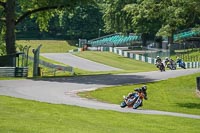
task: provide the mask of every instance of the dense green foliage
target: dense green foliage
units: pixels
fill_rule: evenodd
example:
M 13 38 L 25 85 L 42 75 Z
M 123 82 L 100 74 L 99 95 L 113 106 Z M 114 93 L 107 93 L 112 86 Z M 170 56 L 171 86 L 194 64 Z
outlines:
M 81 6 L 90 4 L 91 5 L 95 4 L 93 0 L 59 0 L 55 1 L 47 0 L 39 0 L 41 1 L 35 0 L 31 0 L 28 2 L 24 0 L 16 0 L 18 1 L 12 0 L 1 0 L 0 3 L 0 14 L 1 28 L 0 26 L 1 37 L 2 39 L 5 35 L 6 50 L 7 55 L 8 54 L 12 54 L 16 53 L 16 49 L 15 42 L 16 37 L 15 32 L 16 26 L 26 18 L 28 17 L 33 18 L 35 18 L 35 22 L 39 25 L 39 29 L 41 30 L 48 31 L 49 23 L 50 19 L 54 17 L 56 15 L 54 14 L 59 14 L 59 17 L 62 17 L 63 11 L 65 11 L 69 13 L 73 12 L 75 8 Z
M 102 10 L 104 11 L 105 31 L 110 32 L 126 32 L 130 31 L 142 33 L 156 33 L 159 31 L 160 34 L 169 35 L 170 31 L 175 30 L 179 30 L 194 27 L 199 21 L 199 16 L 200 10 L 195 6 L 199 4 L 199 0 L 194 0 L 190 1 L 184 0 L 180 1 L 176 0 L 169 0 L 171 1 L 165 0 L 161 1 L 153 0 L 142 0 L 144 1 L 136 0 L 114 0 L 116 1 L 108 0 L 100 1 L 96 0 L 99 6 L 77 6 L 72 13 L 68 11 L 70 10 L 64 11 L 58 11 L 54 13 L 56 11 L 50 11 L 44 13 L 46 14 L 40 14 L 46 17 L 39 17 L 38 14 L 32 16 L 32 17 L 37 17 L 36 21 L 38 22 L 41 29 L 47 30 L 47 27 L 57 30 L 60 26 L 65 29 L 68 29 L 72 25 L 78 24 L 79 26 L 74 29 L 77 31 L 82 31 L 80 25 L 81 23 L 85 23 L 84 25 L 90 26 L 96 25 L 97 23 L 101 24 L 95 28 L 97 32 L 99 28 L 103 28 L 103 23 L 99 23 L 102 21 L 102 16 L 100 12 Z M 19 5 L 23 4 L 20 9 L 25 10 L 35 4 L 35 7 L 39 7 L 45 3 L 43 2 L 36 3 L 36 1 L 31 2 L 28 6 L 20 1 Z M 27 20 L 20 28 L 23 32 L 22 27 L 25 30 L 32 27 L 26 27 L 30 22 Z M 37 28 L 36 24 L 31 28 Z M 52 19 L 53 20 L 49 23 L 48 19 Z M 50 5 L 54 5 L 53 1 Z M 52 13 L 55 15 L 47 15 Z M 92 25 L 90 22 L 93 22 Z
M 197 5 L 200 5 L 199 0 L 149 0 L 105 0 L 101 1 L 97 0 L 67 0 L 69 1 L 61 0 L 57 1 L 45 0 L 37 1 L 39 0 L 32 0 L 28 2 L 21 0 L 0 0 L 0 30 L 1 34 L 0 40 L 1 40 L 6 40 L 6 53 L 14 53 L 15 31 L 17 33 L 17 38 L 52 39 L 75 39 L 84 38 L 89 39 L 98 37 L 98 32 L 107 33 L 113 33 L 117 32 L 130 33 L 141 33 L 144 46 L 148 38 L 154 39 L 154 36 L 161 36 L 170 37 L 170 44 L 173 40 L 172 36 L 174 33 L 184 29 L 199 27 L 200 18 L 200 10 Z M 8 6 L 9 11 L 5 10 Z M 2 45 L 1 41 L 0 41 L 0 45 Z M 14 19 L 14 21 L 10 20 Z M 15 26 L 17 30 L 15 30 Z
M 107 8 L 105 13 L 104 16 L 105 26 L 106 30 L 119 31 L 119 28 L 128 31 L 132 31 L 137 33 L 141 33 L 151 35 L 155 35 L 159 36 L 160 35 L 168 37 L 172 36 L 174 32 L 185 29 L 194 27 L 199 23 L 200 11 L 198 7 L 199 1 L 197 0 L 189 0 L 191 1 L 185 0 L 131 0 L 133 1 L 127 0 L 116 0 L 113 2 L 112 0 L 108 0 L 107 7 L 111 7 L 112 8 Z
M 89 39 L 90 38 L 94 38 L 98 37 L 98 31 L 103 25 L 102 14 L 97 6 L 90 5 L 86 6 L 80 5 L 82 6 L 78 6 L 71 12 L 65 11 L 59 12 L 52 18 L 51 19 L 48 24 L 49 26 L 47 30 L 48 31 L 40 31 L 40 28 L 33 22 L 37 19 L 33 18 L 32 20 L 28 19 L 27 19 L 18 25 L 17 26 L 17 39 L 56 39 L 77 40 L 80 38 L 85 38 Z

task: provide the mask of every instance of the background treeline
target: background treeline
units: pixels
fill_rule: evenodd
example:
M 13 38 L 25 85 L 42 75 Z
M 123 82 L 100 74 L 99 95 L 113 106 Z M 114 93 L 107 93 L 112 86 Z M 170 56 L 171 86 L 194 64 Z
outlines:
M 139 33 L 143 36 L 141 37 L 147 39 L 153 39 L 160 40 L 160 36 L 168 37 L 172 43 L 174 34 L 190 28 L 199 27 L 200 19 L 200 8 L 198 8 L 200 1 L 198 0 L 180 0 L 130 0 L 94 0 L 96 4 L 78 5 L 74 8 L 72 12 L 67 10 L 61 10 L 49 17 L 45 16 L 42 12 L 37 15 L 41 18 L 35 17 L 31 19 L 28 17 L 24 20 L 16 25 L 16 39 L 63 39 L 67 40 L 90 39 L 98 37 L 100 33 L 101 36 L 107 34 L 116 33 L 120 32 L 124 34 L 131 33 Z M 42 19 L 42 17 L 47 19 L 50 18 L 49 21 L 42 22 L 46 19 Z M 46 26 L 41 28 L 41 24 Z M 48 11 L 50 15 L 52 15 L 50 11 Z M 48 25 L 44 24 L 48 22 Z
M 80 38 L 94 38 L 98 37 L 99 31 L 103 26 L 104 24 L 102 18 L 103 14 L 98 6 L 95 6 L 90 5 L 82 7 L 80 6 L 76 7 L 72 14 L 64 11 L 59 12 L 59 14 L 58 14 L 49 21 L 49 26 L 47 31 L 40 31 L 39 25 L 35 24 L 35 19 L 26 18 L 22 23 L 20 23 L 16 28 L 16 38 L 19 39 L 50 39 L 73 40 L 77 40 Z
M 164 36 L 172 39 L 173 34 L 189 28 L 199 27 L 200 19 L 200 9 L 198 8 L 199 0 L 180 0 L 182 1 L 176 0 L 113 0 L 93 0 L 97 3 L 85 6 L 78 6 L 70 13 L 65 11 L 57 12 L 59 13 L 50 19 L 49 24 L 48 31 L 40 32 L 40 27 L 36 24 L 34 19 L 30 20 L 29 18 L 17 25 L 17 39 L 65 39 L 69 40 L 74 39 L 76 40 L 80 38 L 89 39 L 98 37 L 100 31 L 102 35 L 113 33 L 120 32 L 124 34 L 129 33 L 138 33 L 142 34 L 142 37 L 148 39 L 154 39 L 157 35 L 156 39 L 159 39 L 159 36 Z

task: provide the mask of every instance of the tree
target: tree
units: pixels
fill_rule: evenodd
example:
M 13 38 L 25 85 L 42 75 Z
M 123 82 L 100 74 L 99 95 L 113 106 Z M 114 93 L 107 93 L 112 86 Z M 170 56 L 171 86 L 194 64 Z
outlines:
M 15 26 L 27 17 L 36 18 L 36 23 L 38 23 L 41 30 L 47 30 L 48 28 L 48 23 L 51 18 L 60 10 L 64 10 L 70 12 L 72 12 L 74 8 L 80 5 L 90 4 L 94 4 L 94 0 L 58 0 L 54 1 L 50 0 L 28 0 L 30 1 L 24 0 L 0 0 L 0 10 L 2 13 L 1 20 L 4 24 L 3 25 L 5 28 L 5 32 L 6 52 L 8 54 L 12 54 L 16 53 L 15 42 Z
M 67 36 L 68 36 L 72 39 L 78 39 L 80 38 L 87 39 L 85 38 L 89 39 L 98 37 L 98 30 L 103 27 L 102 14 L 100 11 L 99 7 L 97 6 L 87 5 L 89 6 L 79 6 L 75 8 L 74 12 L 68 15 L 64 15 L 65 16 L 66 16 L 63 20 L 63 26 L 64 24 L 67 32 Z M 66 12 L 64 13 L 66 14 Z
M 128 13 L 132 14 L 132 20 L 133 24 L 136 28 L 136 29 L 140 28 L 146 31 L 153 31 L 150 29 L 154 29 L 157 36 L 163 36 L 171 38 L 169 39 L 170 43 L 174 42 L 173 41 L 173 34 L 177 31 L 181 30 L 182 29 L 194 27 L 196 23 L 199 18 L 200 14 L 200 10 L 196 5 L 200 4 L 199 0 L 189 0 L 191 1 L 185 0 L 142 0 L 144 1 L 139 1 L 135 4 L 130 4 L 125 7 L 125 9 Z M 143 26 L 146 25 L 148 26 Z
M 123 33 L 130 31 L 132 29 L 131 24 L 131 19 L 128 15 L 123 9 L 125 5 L 132 3 L 135 0 L 114 0 L 116 1 L 110 0 L 106 0 L 106 1 L 104 5 L 104 13 L 105 11 L 103 18 L 105 25 L 105 31 L 108 32 L 125 32 Z
M 38 25 L 34 24 L 36 18 L 32 19 L 26 18 L 26 19 L 16 26 L 16 39 L 28 38 L 35 39 L 55 39 L 78 40 L 81 38 L 84 39 L 90 39 L 98 37 L 98 33 L 99 29 L 103 29 L 103 22 L 102 17 L 103 13 L 100 10 L 99 6 L 93 5 L 82 5 L 74 8 L 73 12 L 63 11 L 61 11 L 52 18 L 50 19 L 49 24 L 48 31 L 39 31 L 39 29 Z
M 173 42 L 173 34 L 178 31 L 187 28 L 195 27 L 199 23 L 200 9 L 196 6 L 200 4 L 200 0 L 130 0 L 115 0 L 114 2 L 111 0 L 107 0 L 108 7 L 106 11 L 104 16 L 105 26 L 107 30 L 117 31 L 118 33 L 119 31 L 123 32 L 125 28 L 128 31 L 133 31 L 137 33 L 143 33 L 144 36 L 148 34 L 153 34 L 151 35 L 170 37 L 170 43 Z M 124 21 L 127 19 L 129 21 Z
M 140 5 L 141 2 L 137 0 L 117 0 L 114 2 L 111 0 L 107 0 L 107 4 L 109 8 L 107 8 L 104 15 L 105 27 L 107 31 L 118 32 L 128 33 L 133 32 L 139 34 L 141 34 L 143 43 L 143 45 L 146 45 L 146 41 L 150 34 L 155 34 L 157 31 L 158 30 L 154 27 L 159 27 L 157 26 L 161 24 L 156 22 L 158 22 L 158 21 L 154 19 L 150 19 L 146 16 L 143 14 L 145 13 L 147 9 L 141 6 Z M 152 6 L 150 5 L 149 5 L 150 7 Z

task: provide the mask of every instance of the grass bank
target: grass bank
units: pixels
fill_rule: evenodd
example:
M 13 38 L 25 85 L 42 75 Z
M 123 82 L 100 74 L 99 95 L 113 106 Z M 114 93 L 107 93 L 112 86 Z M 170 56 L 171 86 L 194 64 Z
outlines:
M 148 115 L 128 113 L 121 113 L 113 111 L 97 110 L 65 105 L 58 105 L 38 102 L 25 100 L 2 96 L 0 96 L 0 132 L 3 133 L 52 133 L 113 133 L 111 132 L 120 133 L 126 132 L 147 133 L 145 132 L 154 133 L 167 133 L 171 132 L 178 133 L 198 133 L 200 121 L 195 119 L 183 118 L 167 116 L 152 115 Z
M 149 71 L 158 70 L 155 67 L 155 65 L 147 63 L 140 61 L 135 60 L 118 55 L 110 52 L 106 52 L 92 51 L 86 51 L 82 52 L 75 53 L 75 55 L 84 58 L 100 63 L 110 66 L 122 69 L 123 70 L 129 72 L 134 72 Z
M 42 45 L 42 46 L 40 50 L 41 53 L 65 53 L 72 49 L 77 48 L 69 42 L 68 41 L 60 40 L 18 40 L 15 42 L 19 45 L 25 46 L 27 45 L 32 47 L 30 49 L 34 48 L 35 50 L 41 43 Z M 30 53 L 32 53 L 31 50 Z
M 200 76 L 200 72 L 192 75 L 179 77 L 157 82 L 147 83 L 146 84 L 148 87 L 148 97 L 149 99 L 144 101 L 144 105 L 143 108 L 146 109 L 160 110 L 164 111 L 177 112 L 200 115 L 200 99 L 196 94 L 196 76 Z M 103 101 L 116 104 L 120 104 L 122 101 L 122 95 L 126 95 L 130 92 L 132 92 L 134 88 L 137 88 L 142 86 L 141 84 L 137 84 L 135 85 L 127 85 L 111 87 L 103 88 L 92 91 L 84 92 L 80 93 L 80 95 L 85 97 L 97 99 L 101 101 Z

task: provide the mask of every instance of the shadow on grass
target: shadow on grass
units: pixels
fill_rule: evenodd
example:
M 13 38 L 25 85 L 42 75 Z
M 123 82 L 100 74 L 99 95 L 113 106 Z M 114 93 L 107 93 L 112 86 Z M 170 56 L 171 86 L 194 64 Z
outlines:
M 200 109 L 200 103 L 177 103 L 178 106 L 188 108 L 196 109 Z

